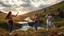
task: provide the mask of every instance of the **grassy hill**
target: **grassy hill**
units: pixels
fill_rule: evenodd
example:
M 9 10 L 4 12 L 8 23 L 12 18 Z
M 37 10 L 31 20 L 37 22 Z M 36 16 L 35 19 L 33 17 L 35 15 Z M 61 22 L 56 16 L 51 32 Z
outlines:
M 59 3 L 45 8 L 40 10 L 30 12 L 30 13 L 24 15 L 29 17 L 33 18 L 32 17 L 35 13 L 42 14 L 43 16 L 44 12 L 44 9 L 46 9 L 46 13 L 50 12 L 54 14 L 57 13 L 57 9 L 60 8 L 64 13 L 64 1 L 63 1 Z M 64 19 L 60 19 L 62 18 L 58 19 L 54 19 L 53 22 L 56 26 L 60 25 L 64 26 Z M 46 18 L 44 17 L 40 17 L 40 21 L 41 19 L 44 23 L 41 24 L 46 24 Z
M 44 9 L 46 9 L 47 14 L 49 12 L 56 13 L 58 8 L 62 9 L 64 12 L 64 1 L 60 2 L 60 3 L 50 6 L 40 10 L 29 12 L 31 13 L 26 14 L 26 16 L 30 16 L 29 17 L 34 15 L 36 13 L 40 14 L 44 14 Z

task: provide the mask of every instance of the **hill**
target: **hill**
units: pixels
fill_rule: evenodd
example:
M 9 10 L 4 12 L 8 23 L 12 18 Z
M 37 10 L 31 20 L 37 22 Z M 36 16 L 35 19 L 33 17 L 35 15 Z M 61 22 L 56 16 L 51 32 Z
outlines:
M 0 23 L 5 21 L 5 17 L 7 15 L 1 11 L 0 12 Z
M 30 12 L 30 13 L 24 15 L 31 17 L 29 16 L 33 16 L 35 13 L 44 14 L 44 10 L 46 9 L 47 14 L 49 12 L 56 13 L 56 12 L 58 8 L 62 9 L 63 12 L 64 10 L 64 1 L 60 2 L 60 3 L 50 6 L 40 10 Z
M 50 12 L 54 14 L 57 13 L 57 9 L 60 8 L 64 13 L 64 1 L 63 1 L 59 3 L 45 8 L 40 10 L 30 12 L 30 13 L 24 15 L 27 17 L 31 17 L 32 19 L 32 16 L 36 13 L 43 15 L 45 14 L 43 13 L 47 13 Z M 53 22 L 56 26 L 60 26 L 58 25 L 64 26 L 64 19 L 60 18 L 61 19 L 54 19 Z M 40 19 L 43 23 L 41 24 L 46 24 L 46 18 L 44 17 L 40 17 Z M 46 9 L 46 12 L 43 11 Z

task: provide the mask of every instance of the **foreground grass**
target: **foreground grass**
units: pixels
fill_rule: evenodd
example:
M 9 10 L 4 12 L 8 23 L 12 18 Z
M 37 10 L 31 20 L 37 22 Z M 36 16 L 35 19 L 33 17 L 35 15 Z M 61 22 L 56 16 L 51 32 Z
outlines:
M 0 36 L 9 36 L 9 32 L 7 31 L 5 31 L 5 29 L 0 28 Z
M 12 36 L 18 36 L 16 35 L 21 36 L 51 36 L 53 31 L 54 30 L 48 29 L 50 30 L 43 29 L 39 29 L 38 32 L 35 32 L 35 30 L 30 28 L 31 29 L 29 29 L 25 31 L 21 30 L 15 31 L 13 32 Z M 5 29 L 0 29 L 0 36 L 2 35 L 5 36 L 11 36 L 8 34 L 10 33 L 4 30 Z M 56 31 L 59 32 L 64 32 L 64 28 L 59 29 L 61 28 L 56 28 Z M 57 36 L 59 35 L 57 34 L 56 34 Z

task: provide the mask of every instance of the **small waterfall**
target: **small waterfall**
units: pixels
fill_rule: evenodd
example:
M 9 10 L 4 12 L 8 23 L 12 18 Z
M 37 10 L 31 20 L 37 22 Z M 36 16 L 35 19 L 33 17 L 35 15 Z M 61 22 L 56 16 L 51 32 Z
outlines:
M 22 24 L 22 28 L 21 26 L 20 30 L 26 30 L 30 28 L 34 28 L 36 26 L 31 27 L 31 25 L 30 27 L 28 23 L 30 22 L 34 22 L 29 18 L 31 17 L 28 17 L 23 20 L 27 20 L 23 22 L 22 21 L 17 23 Z M 38 25 L 38 29 L 40 29 L 44 27 L 39 27 Z M 26 21 L 27 21 L 27 22 L 26 23 Z
M 19 29 L 26 30 L 30 28 L 32 27 L 30 26 L 29 26 L 28 22 L 34 22 L 29 18 L 31 17 L 28 17 L 23 20 L 27 20 L 23 22 L 22 21 L 17 23 L 22 24 L 22 27 Z M 27 21 L 27 22 L 26 23 L 26 21 Z
M 22 27 L 20 29 L 26 30 L 31 27 L 28 25 L 28 22 L 19 22 L 17 23 L 22 24 Z

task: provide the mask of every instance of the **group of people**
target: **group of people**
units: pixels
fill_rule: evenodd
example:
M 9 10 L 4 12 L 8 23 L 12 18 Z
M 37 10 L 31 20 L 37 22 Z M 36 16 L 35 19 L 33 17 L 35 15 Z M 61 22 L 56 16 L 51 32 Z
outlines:
M 12 12 L 10 11 L 5 18 L 7 20 L 8 20 L 9 29 L 10 33 L 11 33 L 14 27 L 13 24 L 13 18 L 11 17 L 15 17 L 19 14 L 17 13 L 16 15 L 12 15 Z M 52 13 L 48 13 L 46 16 L 47 18 L 47 22 L 46 20 L 47 24 L 47 29 L 49 25 L 50 27 L 52 23 L 52 18 L 53 18 L 51 14 Z M 33 17 L 35 24 L 35 28 L 37 32 L 37 27 L 39 26 L 37 26 L 39 23 L 39 15 L 36 13 Z
M 46 20 L 47 26 L 47 31 L 49 26 L 52 28 L 52 25 L 55 29 L 55 27 L 52 22 L 53 18 L 52 14 L 50 13 L 48 13 L 48 15 L 47 13 L 45 17 L 48 19 Z M 39 23 L 39 17 L 40 17 L 38 13 L 36 13 L 33 17 L 35 25 L 35 28 L 37 32 L 37 28 Z
M 15 15 L 12 15 L 12 12 L 10 11 L 5 18 L 7 20 L 8 20 L 9 29 L 10 33 L 11 33 L 14 27 L 13 24 L 13 18 L 11 17 L 16 17 L 17 16 L 19 12 Z M 46 20 L 47 26 L 47 31 L 49 26 L 52 28 L 52 25 L 55 29 L 55 27 L 52 22 L 53 18 L 54 19 L 51 13 L 49 13 L 44 16 L 48 19 Z M 39 17 L 40 17 L 38 13 L 35 13 L 33 17 L 35 25 L 35 27 L 36 33 L 38 29 L 37 30 L 39 22 Z M 58 8 L 58 10 L 59 10 L 59 9 Z

